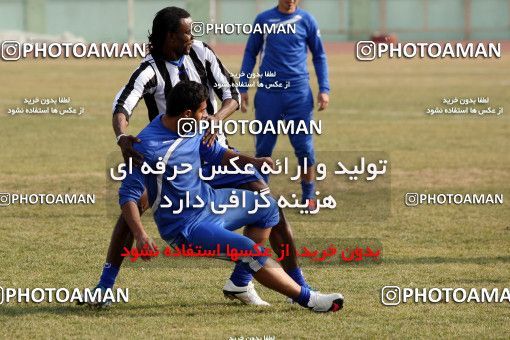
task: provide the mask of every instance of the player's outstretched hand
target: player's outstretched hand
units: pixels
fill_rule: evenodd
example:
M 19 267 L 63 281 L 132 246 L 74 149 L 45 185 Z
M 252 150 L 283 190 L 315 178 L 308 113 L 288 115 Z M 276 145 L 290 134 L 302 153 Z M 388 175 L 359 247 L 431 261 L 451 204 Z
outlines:
M 318 111 L 322 111 L 326 109 L 328 107 L 329 101 L 329 95 L 326 93 L 319 93 L 317 98 L 318 106 L 319 104 Z
M 145 261 L 150 261 L 151 259 L 158 250 L 157 246 L 153 240 L 145 233 L 142 234 L 142 235 L 136 238 L 136 246 L 138 250 L 139 254 L 142 254 L 141 258 Z M 144 255 L 144 254 L 148 254 L 149 255 Z
M 134 166 L 141 166 L 143 162 L 143 155 L 134 149 L 133 146 L 134 143 L 138 143 L 142 140 L 134 136 L 130 135 L 126 135 L 119 138 L 118 144 L 121 150 L 124 160 L 126 164 L 129 162 L 129 158 L 132 158 Z
M 247 92 L 245 93 L 241 93 L 241 112 L 245 113 L 246 111 L 247 113 L 247 108 L 249 105 L 249 97 Z

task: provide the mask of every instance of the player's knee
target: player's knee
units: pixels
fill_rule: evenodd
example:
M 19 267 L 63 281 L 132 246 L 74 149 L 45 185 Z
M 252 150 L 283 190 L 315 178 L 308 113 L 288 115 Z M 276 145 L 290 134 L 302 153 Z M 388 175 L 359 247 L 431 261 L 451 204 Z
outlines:
M 258 207 L 256 213 L 256 219 L 252 220 L 254 221 L 248 225 L 248 227 L 267 228 L 271 228 L 275 226 L 279 223 L 280 217 L 278 206 L 278 204 L 275 199 L 271 196 L 265 196 L 265 198 L 257 197 L 255 203 Z M 266 202 L 270 203 L 266 207 Z
M 277 141 L 277 136 L 269 135 L 257 135 L 256 140 L 256 157 L 269 157 L 271 156 Z
M 306 165 L 313 165 L 315 162 L 315 153 L 313 145 L 313 142 L 311 138 L 302 138 L 307 136 L 297 135 L 299 136 L 294 136 L 291 140 L 294 150 L 295 155 L 298 160 L 300 165 L 303 166 L 305 157 L 307 160 Z
M 274 148 L 271 146 L 257 144 L 256 147 L 255 153 L 255 157 L 259 158 L 260 157 L 270 157 L 272 156 L 272 152 Z
M 251 253 L 251 256 L 242 256 L 236 259 L 231 258 L 239 263 L 247 270 L 253 273 L 258 271 L 262 267 L 263 267 L 268 257 L 264 256 L 265 248 L 256 244 L 253 240 L 245 236 L 241 239 L 236 242 L 236 247 L 244 253 L 249 252 Z
M 305 159 L 306 161 L 307 168 L 315 164 L 315 153 L 312 147 L 311 149 L 297 150 L 296 149 L 295 154 L 298 160 L 299 165 L 303 167 L 305 163 Z

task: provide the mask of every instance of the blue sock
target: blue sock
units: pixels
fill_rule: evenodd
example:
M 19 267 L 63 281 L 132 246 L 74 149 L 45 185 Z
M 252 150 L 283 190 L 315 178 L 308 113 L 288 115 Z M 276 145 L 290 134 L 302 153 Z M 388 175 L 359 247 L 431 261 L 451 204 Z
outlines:
M 314 181 L 310 182 L 305 182 L 304 180 L 300 182 L 302 183 L 301 184 L 303 196 L 302 195 L 303 203 L 306 199 L 310 199 L 315 198 L 315 183 Z
M 298 267 L 287 271 L 287 273 L 295 282 L 301 286 L 306 286 L 304 287 L 310 288 L 305 279 L 300 268 Z
M 310 291 L 307 287 L 303 286 L 302 285 L 301 290 L 299 297 L 297 298 L 297 302 L 302 306 L 308 308 L 309 308 L 308 303 L 310 299 Z
M 119 272 L 120 268 L 112 265 L 109 263 L 105 263 L 98 285 L 99 286 L 106 288 L 113 288 L 117 276 Z
M 237 262 L 235 267 L 230 279 L 234 284 L 235 285 L 239 287 L 246 287 L 253 278 L 253 275 L 239 262 Z

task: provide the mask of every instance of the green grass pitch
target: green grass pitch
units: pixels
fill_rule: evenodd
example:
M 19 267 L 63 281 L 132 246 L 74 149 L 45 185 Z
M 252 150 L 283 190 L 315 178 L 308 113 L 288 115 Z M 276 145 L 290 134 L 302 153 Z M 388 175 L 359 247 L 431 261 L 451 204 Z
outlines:
M 221 289 L 231 270 L 226 266 L 215 266 L 183 269 L 155 265 L 129 266 L 120 271 L 117 286 L 130 288 L 130 302 L 103 311 L 58 304 L 19 304 L 0 305 L 0 337 L 9 338 L 111 338 L 121 336 L 128 338 L 222 338 L 272 335 L 278 338 L 488 338 L 508 338 L 510 331 L 510 304 L 479 304 L 469 303 L 407 304 L 394 307 L 383 306 L 380 301 L 380 289 L 387 284 L 408 287 L 510 287 L 510 210 L 506 201 L 502 206 L 433 206 L 405 207 L 403 197 L 406 192 L 483 193 L 502 193 L 510 200 L 510 124 L 508 112 L 500 116 L 426 116 L 425 108 L 439 106 L 443 97 L 490 97 L 491 106 L 510 110 L 510 63 L 506 57 L 496 60 L 381 60 L 373 62 L 357 62 L 351 54 L 330 55 L 331 104 L 328 110 L 315 115 L 323 120 L 324 132 L 315 141 L 317 151 L 382 151 L 391 157 L 391 212 L 388 218 L 375 220 L 346 217 L 341 211 L 335 221 L 313 222 L 299 219 L 292 226 L 298 238 L 374 238 L 383 243 L 384 255 L 380 265 L 309 267 L 303 268 L 308 281 L 323 292 L 341 291 L 346 299 L 344 310 L 333 314 L 316 314 L 287 303 L 283 297 L 257 284 L 259 294 L 273 305 L 269 308 L 249 307 L 224 299 Z M 46 193 L 87 192 L 97 194 L 97 204 L 82 206 L 12 206 L 0 208 L 0 287 L 90 287 L 97 283 L 114 221 L 105 209 L 107 156 L 118 151 L 111 127 L 111 103 L 116 92 L 127 80 L 138 61 L 80 60 L 0 62 L 0 192 Z M 73 105 L 85 107 L 85 114 L 79 117 L 7 115 L 8 108 L 23 105 L 23 98 L 70 96 Z M 145 107 L 141 102 L 131 121 L 130 132 L 136 133 L 148 122 Z M 254 150 L 251 136 L 234 136 L 230 143 L 244 150 Z M 237 71 L 241 55 L 220 55 L 231 70 Z M 282 136 L 276 149 L 291 154 L 291 146 Z M 145 219 L 149 234 L 157 236 L 155 225 L 150 219 Z M 251 111 L 245 114 L 237 112 L 234 118 L 253 118 Z M 316 80 L 311 81 L 316 96 Z

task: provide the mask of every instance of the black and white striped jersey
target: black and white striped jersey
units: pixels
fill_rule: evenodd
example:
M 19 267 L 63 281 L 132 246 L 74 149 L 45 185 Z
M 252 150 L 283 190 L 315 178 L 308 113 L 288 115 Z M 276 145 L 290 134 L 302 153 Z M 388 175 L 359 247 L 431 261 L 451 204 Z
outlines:
M 207 113 L 214 116 L 218 109 L 215 95 L 222 101 L 232 98 L 240 103 L 239 93 L 235 85 L 234 79 L 209 46 L 203 42 L 195 40 L 190 51 L 189 55 L 184 55 L 181 63 L 170 62 L 158 57 L 148 54 L 123 88 L 116 95 L 113 105 L 113 113 L 123 112 L 128 120 L 141 98 L 143 98 L 147 107 L 150 121 L 157 115 L 166 111 L 166 96 L 175 85 L 182 80 L 191 80 L 201 83 L 208 88 L 209 96 L 207 103 Z

